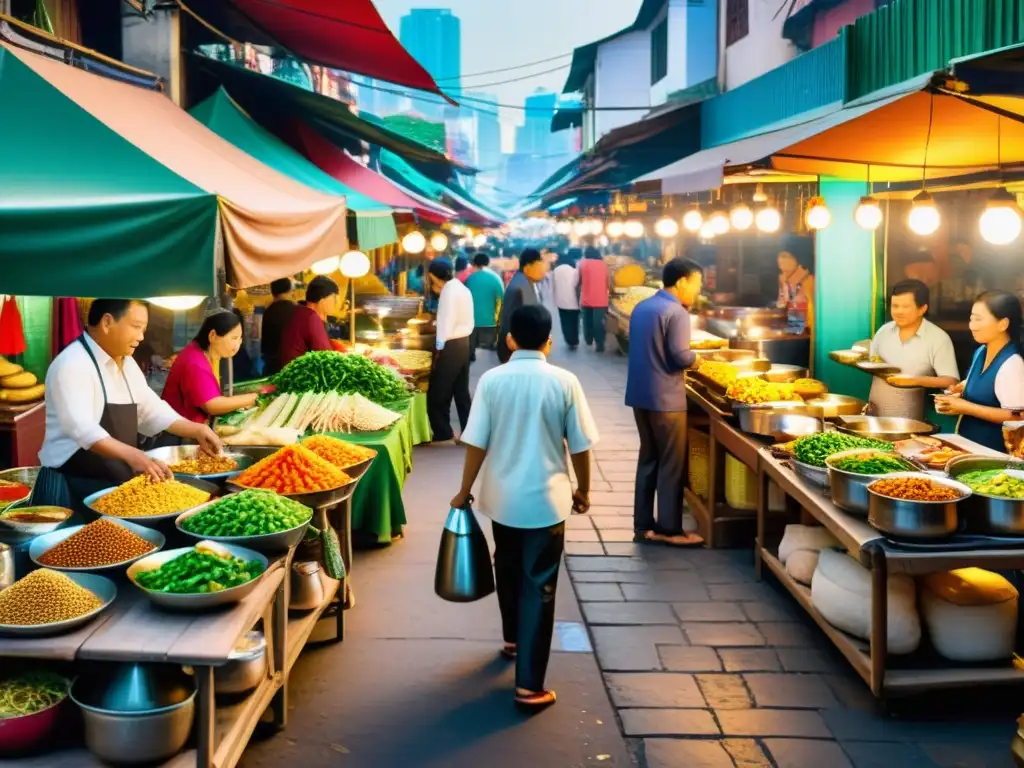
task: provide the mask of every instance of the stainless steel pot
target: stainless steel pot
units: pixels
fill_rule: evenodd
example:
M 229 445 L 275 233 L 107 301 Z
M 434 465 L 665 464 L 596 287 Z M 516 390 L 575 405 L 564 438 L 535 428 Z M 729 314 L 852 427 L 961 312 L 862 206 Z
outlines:
M 1024 535 L 1024 499 L 1015 499 L 974 492 L 971 497 L 963 506 L 966 532 L 995 535 Z M 989 457 L 967 455 L 954 458 L 947 465 L 946 470 L 950 477 L 956 479 L 970 472 L 1009 468 L 1024 470 L 1024 462 L 1008 458 L 1004 459 Z
M 856 449 L 835 454 L 826 459 L 832 501 L 840 509 L 859 516 L 867 516 L 869 512 L 869 504 L 870 496 L 867 489 L 869 484 L 886 475 L 869 475 L 851 472 L 835 468 L 833 464 L 843 458 L 882 455 L 898 457 L 895 453 L 889 453 L 881 451 Z
M 823 489 L 829 486 L 828 472 L 827 468 L 818 467 L 798 461 L 794 458 L 792 462 L 795 473 L 810 484 Z
M 957 501 L 940 502 L 914 501 L 892 498 L 880 495 L 872 487 L 878 480 L 868 485 L 869 501 L 869 523 L 881 532 L 897 538 L 916 539 L 944 538 L 957 532 L 959 528 L 958 503 L 971 496 L 970 488 L 958 482 L 921 473 L 892 473 L 886 478 L 914 477 L 923 478 L 957 489 L 962 495 Z
M 232 653 L 228 662 L 215 670 L 215 693 L 219 695 L 235 696 L 253 691 L 267 678 L 266 641 L 264 635 L 257 631 L 249 631 L 244 637 L 242 642 Z
M 859 415 L 842 417 L 837 423 L 837 431 L 856 436 L 872 438 L 893 442 L 923 435 L 930 435 L 937 431 L 937 427 L 927 422 L 907 418 L 895 417 L 880 417 Z
M 293 563 L 289 581 L 290 588 L 289 609 L 302 611 L 315 609 L 322 604 L 325 596 L 321 574 L 321 568 L 319 563 L 312 561 Z
M 794 365 L 789 365 L 773 364 L 769 370 L 765 372 L 764 377 L 767 381 L 775 383 L 791 383 L 801 378 L 806 378 L 808 373 L 807 368 Z
M 862 412 L 866 404 L 865 402 L 850 396 L 834 394 L 829 394 L 805 401 L 809 414 L 819 419 L 833 419 L 843 416 L 856 415 Z
M 738 418 L 740 428 L 746 433 L 776 438 L 778 440 L 790 440 L 821 431 L 821 422 L 809 416 L 801 403 L 767 403 L 759 406 L 734 406 L 734 412 Z

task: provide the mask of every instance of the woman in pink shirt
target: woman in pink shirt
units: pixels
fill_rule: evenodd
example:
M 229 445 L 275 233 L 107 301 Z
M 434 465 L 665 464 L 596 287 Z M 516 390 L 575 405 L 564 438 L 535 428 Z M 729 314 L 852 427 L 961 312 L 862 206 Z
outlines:
M 579 266 L 581 293 L 580 302 L 584 340 L 587 346 L 595 344 L 597 353 L 604 353 L 606 335 L 605 320 L 609 299 L 609 270 L 597 248 L 590 246 L 585 249 L 584 257 Z
M 240 318 L 232 311 L 220 310 L 205 319 L 196 337 L 178 355 L 168 376 L 162 396 L 183 418 L 200 423 L 207 422 L 211 417 L 254 406 L 258 395 L 254 393 L 229 397 L 222 395 L 217 373 L 222 359 L 234 357 L 240 349 L 242 338 L 242 328 Z

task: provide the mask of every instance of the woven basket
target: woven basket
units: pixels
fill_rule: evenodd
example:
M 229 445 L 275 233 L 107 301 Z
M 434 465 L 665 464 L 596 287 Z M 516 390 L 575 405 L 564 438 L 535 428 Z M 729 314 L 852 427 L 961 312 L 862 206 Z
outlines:
M 756 475 L 741 462 L 732 455 L 727 453 L 725 460 L 725 495 L 727 504 L 733 509 L 744 511 L 753 511 L 757 509 L 758 492 Z

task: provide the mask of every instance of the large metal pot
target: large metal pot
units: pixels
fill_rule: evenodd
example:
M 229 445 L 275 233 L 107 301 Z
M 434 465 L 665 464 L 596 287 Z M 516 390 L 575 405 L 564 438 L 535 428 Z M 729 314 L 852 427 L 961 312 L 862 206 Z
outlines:
M 807 415 L 802 403 L 781 402 L 756 405 L 736 405 L 733 409 L 738 418 L 740 428 L 746 433 L 770 437 L 780 440 L 790 440 L 821 431 L 821 422 Z
M 249 631 L 244 637 L 242 642 L 232 653 L 227 663 L 215 669 L 215 691 L 217 695 L 235 696 L 254 691 L 267 677 L 266 639 L 260 631 Z
M 775 383 L 791 383 L 801 378 L 806 378 L 808 374 L 807 368 L 795 365 L 772 364 L 769 370 L 765 372 L 764 377 L 767 381 Z
M 869 512 L 869 494 L 866 486 L 885 475 L 855 473 L 835 468 L 834 463 L 844 458 L 883 455 L 898 457 L 894 453 L 872 450 L 855 449 L 834 454 L 826 459 L 832 501 L 840 509 L 859 516 L 867 516 Z
M 901 417 L 879 417 L 862 415 L 842 417 L 837 423 L 837 430 L 844 433 L 861 437 L 871 438 L 893 442 L 909 439 L 913 437 L 932 434 L 937 431 L 937 427 L 927 422 Z
M 869 495 L 869 523 L 879 531 L 896 538 L 917 539 L 944 538 L 957 532 L 959 528 L 958 503 L 970 497 L 971 491 L 967 486 L 951 480 L 922 473 L 892 473 L 885 478 L 924 478 L 956 489 L 962 494 L 957 500 L 937 502 L 903 500 L 880 495 L 872 487 L 879 479 L 874 480 L 867 488 Z
M 867 403 L 851 396 L 832 394 L 827 394 L 820 397 L 809 400 L 805 402 L 809 414 L 819 419 L 834 419 L 840 417 L 860 414 Z
M 1024 535 L 1024 499 L 1017 499 L 995 496 L 975 491 L 963 507 L 966 531 L 973 533 L 995 535 Z M 1008 458 L 1004 459 L 989 457 L 968 455 L 954 458 L 947 465 L 946 470 L 950 477 L 956 479 L 970 472 L 1009 468 L 1013 469 L 1024 470 L 1024 462 Z

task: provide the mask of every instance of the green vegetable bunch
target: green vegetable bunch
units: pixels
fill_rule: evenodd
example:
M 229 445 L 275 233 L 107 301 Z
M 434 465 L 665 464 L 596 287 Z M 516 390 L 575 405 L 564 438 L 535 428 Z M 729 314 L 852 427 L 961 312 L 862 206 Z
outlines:
M 863 457 L 851 456 L 830 463 L 832 467 L 843 471 L 866 475 L 882 475 L 891 473 L 908 471 L 912 467 L 898 457 L 876 454 Z
M 228 495 L 184 521 L 181 526 L 184 530 L 201 536 L 228 537 L 255 536 L 276 533 L 298 527 L 311 519 L 313 510 L 299 503 L 270 491 L 252 489 L 236 494 Z
M 826 459 L 833 454 L 854 449 L 873 449 L 889 451 L 894 450 L 891 443 L 874 439 L 859 437 L 838 432 L 822 432 L 803 437 L 797 440 L 793 449 L 793 454 L 798 461 L 812 466 L 824 468 Z
M 956 478 L 977 493 L 985 495 L 1013 499 L 1024 499 L 1024 481 L 1018 480 L 1006 475 L 1004 469 L 994 469 L 990 470 L 982 470 L 966 473 Z
M 332 391 L 343 393 L 358 393 L 378 404 L 391 403 L 406 399 L 409 395 L 405 382 L 391 369 L 380 365 L 361 355 L 327 351 L 316 351 L 307 353 L 288 364 L 274 377 L 273 382 L 280 393 L 321 393 Z
M 68 695 L 68 680 L 55 673 L 45 670 L 27 670 L 0 681 L 0 720 L 30 715 L 46 709 L 62 701 Z
M 239 557 L 224 558 L 193 550 L 164 563 L 159 569 L 140 573 L 135 577 L 138 584 L 147 590 L 175 594 L 204 594 L 216 592 L 242 585 L 258 577 L 263 571 L 262 563 L 255 560 L 247 562 Z

